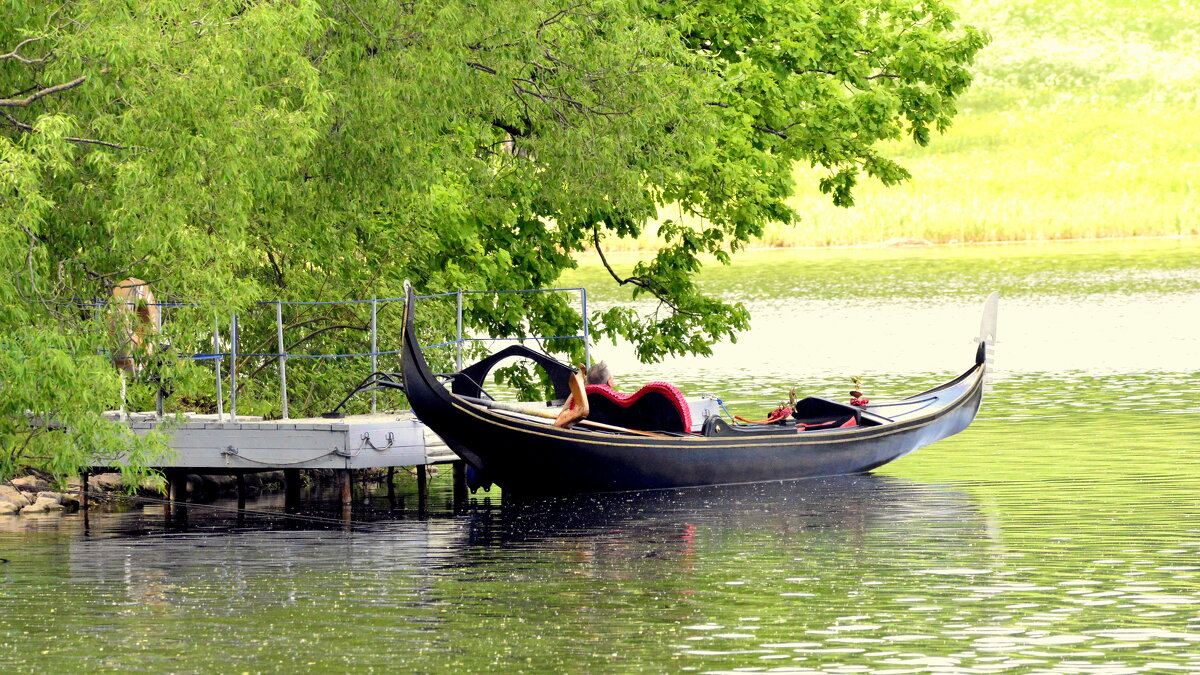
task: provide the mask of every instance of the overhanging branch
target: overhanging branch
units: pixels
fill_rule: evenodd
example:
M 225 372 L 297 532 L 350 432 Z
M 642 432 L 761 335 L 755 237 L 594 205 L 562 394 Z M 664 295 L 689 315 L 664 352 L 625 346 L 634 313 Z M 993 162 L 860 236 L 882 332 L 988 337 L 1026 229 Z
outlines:
M 340 324 L 323 327 L 295 341 L 289 345 L 285 345 L 285 352 L 289 352 L 300 345 L 325 332 L 335 330 L 351 330 L 365 332 L 370 328 L 365 326 Z M 274 356 L 263 361 L 245 377 L 252 379 L 265 368 L 278 360 L 279 356 Z M 303 322 L 293 325 L 300 325 L 326 319 L 321 318 Z M 292 327 L 288 326 L 284 329 Z
M 754 129 L 777 136 L 783 139 L 788 139 L 787 135 L 781 131 L 758 125 L 754 124 L 749 125 Z
M 88 76 L 84 75 L 68 82 L 41 89 L 22 99 L 12 98 L 4 99 L 0 99 L 0 107 L 28 107 L 38 100 L 44 97 L 62 92 L 79 86 L 86 81 Z
M 128 146 L 101 140 L 77 137 L 65 137 L 64 140 L 75 143 L 98 145 L 121 150 L 128 149 Z M 0 113 L 5 118 L 16 128 L 29 133 L 36 133 L 37 129 L 32 126 L 17 119 L 6 113 Z
M 31 59 L 23 57 L 19 53 L 20 49 L 26 45 L 44 39 L 44 37 L 35 37 L 26 39 L 18 44 L 8 54 L 0 54 L 0 61 L 4 60 L 13 59 L 27 65 L 35 65 L 45 63 L 53 53 L 52 51 L 45 56 L 39 59 Z
M 630 284 L 646 290 L 677 314 L 689 316 L 698 316 L 698 313 L 681 310 L 675 303 L 670 300 L 669 292 L 662 285 L 652 278 L 644 276 L 633 276 L 625 278 L 621 278 L 610 265 L 603 252 L 600 242 L 599 226 L 593 225 L 593 239 L 596 250 L 604 267 L 612 277 L 620 285 Z

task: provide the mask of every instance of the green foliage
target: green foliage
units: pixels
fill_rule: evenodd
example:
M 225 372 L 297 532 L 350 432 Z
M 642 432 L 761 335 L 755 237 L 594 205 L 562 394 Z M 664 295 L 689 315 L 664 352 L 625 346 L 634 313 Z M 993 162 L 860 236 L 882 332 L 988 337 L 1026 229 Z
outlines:
M 0 36 L 0 194 L 1 321 L 12 345 L 6 372 L 64 358 L 73 368 L 55 368 L 63 395 L 3 384 L 8 426 L 20 438 L 27 411 L 44 412 L 84 435 L 89 414 L 116 405 L 116 373 L 95 356 L 108 342 L 93 309 L 76 301 L 104 296 L 127 275 L 149 280 L 158 298 L 188 303 L 165 311 L 164 340 L 177 355 L 211 351 L 214 322 L 224 329 L 232 312 L 241 317 L 239 409 L 271 414 L 278 391 L 270 354 L 275 351 L 274 306 L 253 304 L 264 299 L 317 301 L 399 296 L 406 277 L 421 291 L 550 287 L 580 252 L 613 236 L 637 237 L 666 204 L 681 211 L 656 257 L 614 279 L 662 302 L 650 317 L 620 307 L 595 317 L 602 337 L 633 339 L 643 359 L 707 349 L 748 326 L 745 308 L 703 296 L 692 281 L 706 255 L 723 262 L 772 222 L 790 222 L 794 163 L 819 167 L 821 188 L 838 204 L 849 204 L 860 175 L 891 184 L 908 176 L 877 144 L 904 137 L 922 143 L 947 126 L 970 79 L 966 68 L 987 39 L 938 1 L 639 2 L 634 0 L 459 2 L 236 2 L 186 6 L 173 2 L 57 4 L 10 1 Z M 564 294 L 470 297 L 464 308 L 468 331 L 490 334 L 578 334 L 581 319 Z M 318 354 L 367 352 L 370 305 L 286 305 L 287 350 Z M 288 364 L 292 414 L 324 410 L 365 373 L 365 364 L 297 359 Z M 168 357 L 157 368 L 175 393 L 172 408 L 203 400 L 212 393 L 197 368 L 172 366 Z M 454 308 L 431 300 L 421 310 L 422 337 L 444 337 Z M 380 335 L 394 339 L 401 327 L 398 304 L 380 306 Z M 4 471 L 43 452 L 5 441 Z M 582 345 L 559 340 L 546 346 L 578 360 Z M 133 397 L 144 401 L 153 387 L 134 382 Z M 39 432 L 30 448 L 51 442 Z
M 160 436 L 138 439 L 128 427 L 110 422 L 99 415 L 118 395 L 112 367 L 105 357 L 83 354 L 89 341 L 76 335 L 59 334 L 30 327 L 18 327 L 0 336 L 0 380 L 5 384 L 0 400 L 0 476 L 10 476 L 25 465 L 34 465 L 63 477 L 94 461 L 120 466 L 127 485 L 138 485 L 147 472 L 145 467 L 167 451 Z

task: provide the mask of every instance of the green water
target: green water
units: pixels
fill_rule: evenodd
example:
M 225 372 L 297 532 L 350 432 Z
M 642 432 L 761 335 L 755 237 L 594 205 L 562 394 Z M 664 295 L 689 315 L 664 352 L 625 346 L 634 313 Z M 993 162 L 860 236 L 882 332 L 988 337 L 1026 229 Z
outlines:
M 878 398 L 919 390 L 970 365 L 981 300 L 994 287 L 1003 292 L 995 385 L 973 427 L 870 475 L 761 485 L 506 503 L 500 495 L 479 493 L 463 513 L 449 509 L 446 476 L 435 479 L 431 515 L 416 514 L 410 487 L 395 509 L 378 494 L 358 506 L 353 524 L 303 522 L 251 512 L 241 523 L 225 512 L 192 507 L 187 528 L 169 527 L 157 505 L 118 513 L 0 519 L 0 629 L 0 671 L 294 672 L 582 672 L 1057 673 L 1200 672 L 1200 243 L 1187 241 L 962 249 L 754 252 L 743 268 L 715 273 L 705 283 L 749 304 L 755 316 L 754 332 L 710 358 L 639 367 L 619 347 L 599 346 L 627 388 L 653 376 L 678 381 L 689 394 L 712 389 L 738 412 L 761 412 L 791 386 L 844 399 L 850 375 L 861 375 Z M 579 270 L 598 304 L 622 299 L 598 289 L 600 269 Z M 249 506 L 266 514 L 282 511 L 276 498 L 263 498 Z

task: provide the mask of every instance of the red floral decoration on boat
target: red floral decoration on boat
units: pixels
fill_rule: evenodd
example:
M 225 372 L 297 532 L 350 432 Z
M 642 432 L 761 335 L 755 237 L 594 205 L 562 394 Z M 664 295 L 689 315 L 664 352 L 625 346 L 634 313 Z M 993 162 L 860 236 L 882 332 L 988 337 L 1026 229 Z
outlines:
M 793 409 L 787 406 L 782 406 L 770 412 L 766 420 L 751 420 L 738 416 L 733 417 L 742 422 L 750 424 L 771 424 L 782 420 L 792 415 Z
M 856 376 L 852 378 L 854 388 L 850 393 L 851 397 L 850 404 L 854 406 L 863 407 L 869 404 L 870 400 L 865 396 L 861 390 L 862 386 L 862 381 L 860 377 Z

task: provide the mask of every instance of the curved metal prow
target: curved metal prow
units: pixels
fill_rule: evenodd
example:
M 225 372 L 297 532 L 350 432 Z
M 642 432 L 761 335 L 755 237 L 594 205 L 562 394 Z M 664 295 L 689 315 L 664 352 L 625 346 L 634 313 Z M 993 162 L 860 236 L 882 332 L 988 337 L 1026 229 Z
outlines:
M 998 305 L 999 293 L 994 291 L 987 298 L 984 304 L 979 336 L 974 340 L 981 345 L 980 361 L 985 367 L 985 374 L 984 378 L 985 392 L 990 393 L 992 389 L 992 374 L 994 367 L 995 346 L 997 338 Z

